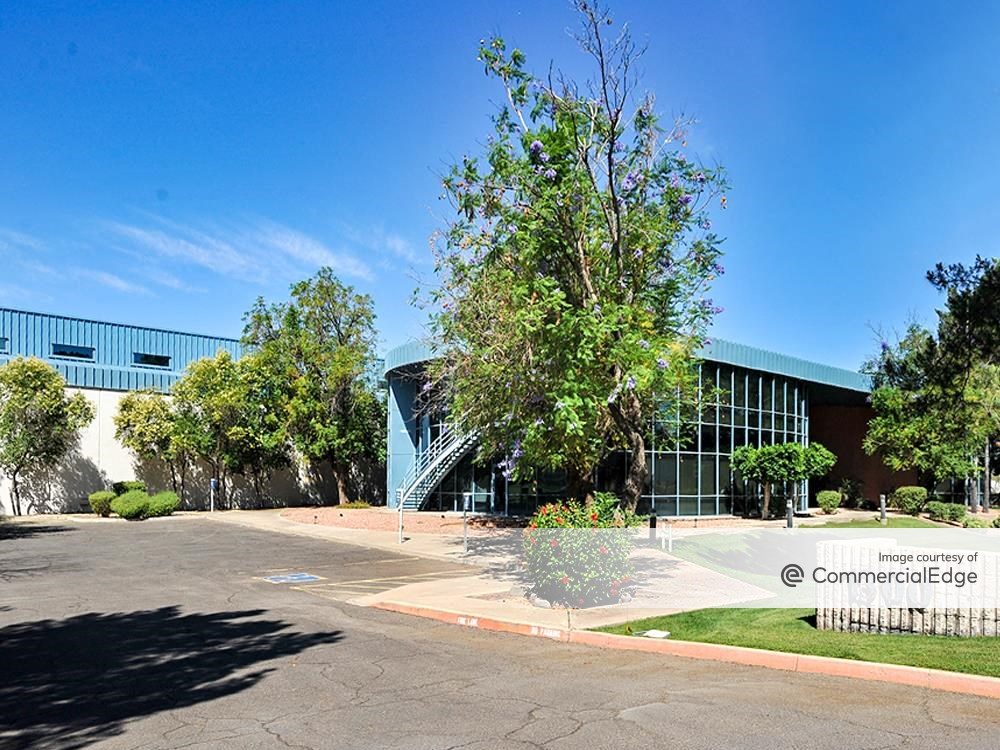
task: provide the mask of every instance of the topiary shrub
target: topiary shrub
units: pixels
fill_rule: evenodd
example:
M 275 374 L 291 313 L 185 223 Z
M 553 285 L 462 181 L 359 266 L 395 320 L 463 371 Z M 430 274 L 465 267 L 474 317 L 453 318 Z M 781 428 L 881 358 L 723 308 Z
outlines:
M 825 490 L 817 493 L 817 502 L 824 514 L 835 514 L 841 503 L 841 496 L 840 492 L 831 490 Z
M 149 497 L 145 492 L 134 490 L 133 491 L 125 493 L 113 499 L 111 503 L 111 510 L 120 517 L 127 520 L 141 520 L 145 518 L 148 512 L 149 506 Z
M 111 502 L 117 495 L 112 491 L 103 490 L 92 493 L 88 496 L 89 504 L 92 512 L 102 517 L 109 517 L 111 510 Z
M 147 492 L 147 488 L 145 482 L 137 480 L 131 480 L 127 481 L 121 481 L 113 483 L 112 488 L 115 494 L 116 495 L 120 496 L 133 491 Z
M 628 528 L 642 523 L 640 518 L 619 508 L 617 498 L 609 493 L 598 493 L 593 504 L 586 505 L 571 501 L 547 504 L 535 513 L 524 532 L 522 544 L 523 559 L 533 594 L 550 602 L 579 607 L 617 602 L 622 598 L 622 588 L 631 581 L 632 570 L 629 558 L 633 547 L 632 533 Z
M 890 496 L 890 506 L 895 509 L 911 515 L 917 515 L 922 511 L 927 501 L 927 492 L 926 488 L 914 486 L 904 486 L 896 489 Z
M 151 496 L 148 501 L 148 509 L 145 517 L 155 517 L 168 516 L 178 509 L 180 502 L 177 494 L 171 491 L 164 491 Z
M 973 517 L 966 517 L 963 521 L 963 528 L 988 528 L 988 523 L 984 520 L 979 518 Z

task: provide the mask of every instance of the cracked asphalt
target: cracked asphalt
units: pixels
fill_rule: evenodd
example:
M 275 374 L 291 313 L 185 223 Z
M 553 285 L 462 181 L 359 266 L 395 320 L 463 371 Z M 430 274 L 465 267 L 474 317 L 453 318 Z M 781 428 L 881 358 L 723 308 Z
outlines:
M 402 749 L 609 748 L 996 748 L 1000 743 L 1000 705 L 989 700 L 898 686 L 560 644 L 543 640 L 470 630 L 352 605 L 287 585 L 260 580 L 274 572 L 307 571 L 331 583 L 447 572 L 457 566 L 305 538 L 269 533 L 187 517 L 133 523 L 44 519 L 0 526 L 0 748 L 85 748 L 398 748 Z

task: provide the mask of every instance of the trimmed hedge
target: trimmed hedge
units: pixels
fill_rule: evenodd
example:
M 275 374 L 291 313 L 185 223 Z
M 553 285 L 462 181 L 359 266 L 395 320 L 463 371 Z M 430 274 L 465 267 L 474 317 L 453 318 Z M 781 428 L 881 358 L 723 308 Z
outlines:
M 116 482 L 111 486 L 116 496 L 120 496 L 133 491 L 147 492 L 146 482 L 134 480 L 129 481 L 122 481 Z
M 973 517 L 966 517 L 963 522 L 963 528 L 988 528 L 988 523 L 984 520 L 979 518 Z
M 914 486 L 904 486 L 896 489 L 890 496 L 890 504 L 892 508 L 899 510 L 910 515 L 918 515 L 923 509 L 927 502 L 927 498 L 928 494 L 926 488 Z
M 92 512 L 102 517 L 109 517 L 111 510 L 111 502 L 118 496 L 112 491 L 102 490 L 90 494 L 88 497 L 89 504 Z
M 936 501 L 932 501 L 927 504 L 927 509 L 929 516 L 932 520 L 943 521 L 961 522 L 965 519 L 967 511 L 966 505 L 959 503 L 948 503 Z
M 141 520 L 146 517 L 149 507 L 149 497 L 145 492 L 134 490 L 125 493 L 115 498 L 111 503 L 111 509 L 120 517 L 127 520 Z
M 825 490 L 817 493 L 817 502 L 824 514 L 835 514 L 841 503 L 841 495 L 839 491 L 829 490 Z
M 148 506 L 146 517 L 153 517 L 168 516 L 178 509 L 180 502 L 177 494 L 171 491 L 164 491 L 149 497 Z

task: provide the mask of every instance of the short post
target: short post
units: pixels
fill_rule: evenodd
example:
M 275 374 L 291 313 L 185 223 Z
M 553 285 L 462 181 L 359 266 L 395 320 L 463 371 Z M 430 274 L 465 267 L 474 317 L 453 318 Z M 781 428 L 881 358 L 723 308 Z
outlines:
M 404 540 L 403 504 L 402 489 L 397 489 L 396 494 L 398 513 L 398 543 L 402 544 Z
M 887 526 L 886 501 L 886 494 L 879 494 L 880 510 L 880 524 L 883 526 Z
M 667 549 L 669 553 L 673 553 L 673 522 L 668 520 L 667 535 Z
M 218 485 L 218 480 L 213 476 L 210 480 L 210 512 L 214 512 L 215 506 L 215 497 Z
M 790 529 L 794 527 L 794 516 L 793 501 L 789 499 L 786 503 L 786 527 Z
M 468 538 L 467 515 L 471 505 L 472 493 L 467 492 L 463 494 L 463 553 L 468 555 Z
M 655 544 L 656 538 L 657 517 L 655 513 L 651 513 L 648 520 L 649 526 L 649 542 Z

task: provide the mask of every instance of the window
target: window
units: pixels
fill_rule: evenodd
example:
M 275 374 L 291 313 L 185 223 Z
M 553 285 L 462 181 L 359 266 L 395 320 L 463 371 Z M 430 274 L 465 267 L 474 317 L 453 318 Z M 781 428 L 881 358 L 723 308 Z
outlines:
M 170 367 L 171 357 L 167 355 L 152 354 L 148 353 L 136 352 L 133 355 L 133 361 L 136 365 L 156 367 Z
M 0 336 L 0 353 L 9 353 L 9 338 Z
M 95 351 L 94 347 L 81 346 L 68 344 L 52 343 L 52 356 L 86 360 L 93 360 L 95 356 Z

